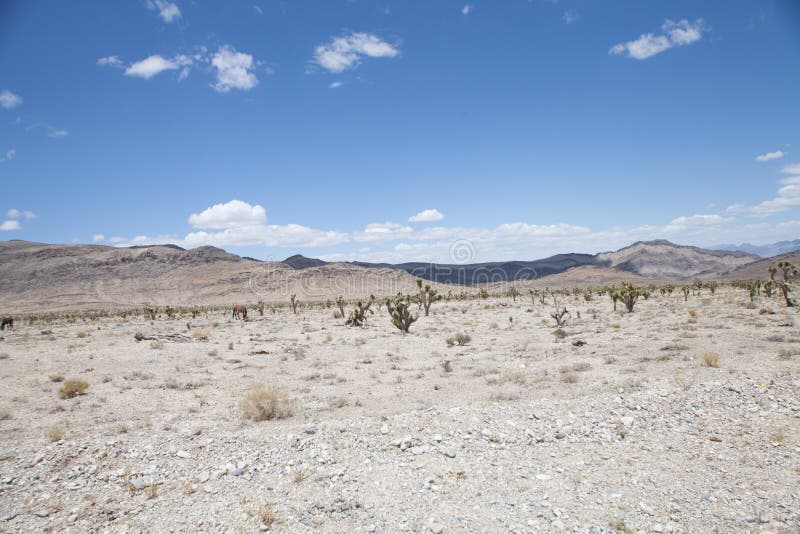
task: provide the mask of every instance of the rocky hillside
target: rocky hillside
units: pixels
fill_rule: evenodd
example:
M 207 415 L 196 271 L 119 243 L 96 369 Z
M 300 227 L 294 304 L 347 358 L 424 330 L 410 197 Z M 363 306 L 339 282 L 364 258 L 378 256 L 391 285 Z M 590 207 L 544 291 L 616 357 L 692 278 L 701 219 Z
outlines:
M 634 273 L 649 278 L 683 280 L 718 274 L 760 259 L 757 256 L 739 251 L 722 251 L 703 249 L 698 247 L 677 245 L 665 240 L 638 242 L 614 252 L 599 253 L 596 257 L 599 264 Z
M 69 310 L 121 308 L 149 304 L 164 306 L 251 304 L 260 300 L 286 302 L 291 294 L 297 294 L 300 300 L 323 300 L 339 295 L 354 299 L 368 294 L 391 295 L 414 288 L 414 278 L 402 271 L 389 269 L 366 269 L 352 265 L 326 264 L 299 271 L 281 263 L 245 259 L 213 247 L 204 247 L 188 250 L 173 246 L 157 246 L 122 248 L 94 245 L 50 245 L 19 241 L 0 242 L 0 313 L 16 313 Z
M 768 267 L 782 261 L 788 261 L 796 265 L 800 265 L 800 251 L 795 251 L 770 258 L 759 260 L 731 270 L 721 275 L 721 278 L 731 280 L 741 280 L 760 279 L 765 280 L 769 278 Z M 777 277 L 782 278 L 781 273 Z
M 625 278 L 626 273 L 654 280 L 688 280 L 698 277 L 716 275 L 757 260 L 758 256 L 739 251 L 708 250 L 696 247 L 677 245 L 665 240 L 639 242 L 614 252 L 606 252 L 594 255 L 576 253 L 555 255 L 544 259 L 529 261 L 515 261 L 459 265 L 420 263 L 382 264 L 355 262 L 351 263 L 362 267 L 401 269 L 415 276 L 446 283 L 467 284 L 539 279 L 561 273 L 572 272 L 575 276 L 574 282 L 579 283 L 584 280 L 579 276 L 586 271 L 572 270 L 578 267 L 590 266 L 610 268 L 617 272 L 607 271 L 601 278 Z M 302 269 L 309 265 L 319 265 L 319 261 L 299 256 L 294 256 L 286 260 L 293 267 Z M 559 282 L 569 282 L 562 277 Z

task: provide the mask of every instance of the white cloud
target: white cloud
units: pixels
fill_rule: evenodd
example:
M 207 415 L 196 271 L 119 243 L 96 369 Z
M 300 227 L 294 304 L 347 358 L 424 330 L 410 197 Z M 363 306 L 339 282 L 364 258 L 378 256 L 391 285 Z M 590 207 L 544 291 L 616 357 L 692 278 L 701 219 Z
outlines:
M 401 225 L 396 223 L 387 222 L 385 223 L 373 223 L 367 224 L 364 230 L 353 234 L 353 239 L 360 242 L 381 242 L 411 237 L 413 230 L 411 227 Z
M 314 63 L 333 73 L 339 73 L 357 67 L 364 57 L 377 58 L 393 58 L 400 54 L 397 47 L 384 41 L 375 35 L 366 33 L 352 33 L 339 37 L 333 38 L 330 43 L 316 46 L 314 53 Z
M 576 21 L 580 18 L 579 12 L 574 9 L 566 9 L 563 15 L 563 20 L 567 25 L 571 24 Z
M 52 138 L 56 138 L 65 137 L 70 133 L 68 131 L 61 129 L 51 129 L 49 133 L 48 132 L 48 137 Z
M 766 154 L 758 155 L 755 159 L 759 162 L 765 162 L 781 158 L 785 156 L 784 152 L 778 149 L 777 151 L 765 153 Z
M 92 242 L 96 243 L 105 241 L 105 236 L 102 234 L 94 234 L 92 237 Z
M 776 195 L 773 199 L 763 201 L 754 206 L 749 206 L 742 204 L 734 204 L 728 207 L 726 211 L 730 213 L 746 213 L 758 216 L 764 217 L 785 211 L 796 206 L 800 206 L 800 175 L 786 177 L 778 182 L 783 186 L 779 188 Z M 787 166 L 791 169 L 794 166 Z M 793 172 L 789 171 L 784 170 L 784 172 Z
M 123 63 L 116 54 L 111 56 L 108 56 L 99 58 L 95 63 L 99 66 L 103 66 L 122 67 Z
M 16 154 L 16 150 L 13 148 L 9 148 L 3 157 L 0 157 L 0 162 L 8 161 L 13 159 L 14 158 Z
M 664 233 L 674 233 L 687 230 L 699 228 L 706 229 L 710 227 L 716 227 L 734 221 L 734 219 L 729 217 L 728 218 L 715 214 L 697 214 L 699 215 L 684 216 L 673 219 L 664 229 Z
M 36 218 L 36 214 L 30 211 L 26 210 L 21 210 L 11 208 L 6 213 L 6 217 L 10 219 L 20 219 L 18 218 L 32 219 Z
M 438 221 L 444 219 L 444 215 L 436 209 L 427 209 L 420 212 L 413 216 L 409 217 L 408 222 L 431 222 Z
M 163 0 L 148 0 L 147 5 L 148 9 L 158 11 L 160 16 L 164 22 L 169 23 L 173 22 L 176 19 L 181 17 L 181 12 L 176 3 Z
M 125 70 L 125 75 L 139 78 L 148 79 L 167 70 L 174 70 L 192 65 L 192 59 L 184 55 L 178 55 L 171 59 L 167 59 L 157 54 L 155 54 L 132 64 Z
M 693 22 L 684 19 L 677 22 L 667 19 L 662 26 L 664 34 L 656 35 L 652 33 L 643 34 L 636 40 L 616 44 L 609 50 L 609 54 L 616 55 L 627 53 L 628 57 L 640 60 L 644 60 L 676 46 L 684 46 L 699 41 L 702 37 L 703 32 L 707 30 L 702 19 L 698 19 Z
M 333 81 L 329 86 L 330 89 L 336 89 L 342 86 L 343 84 L 343 82 L 339 81 Z
M 192 214 L 189 218 L 188 222 L 194 227 L 200 229 L 226 229 L 244 226 L 263 225 L 266 221 L 266 211 L 261 205 L 254 205 L 238 200 L 232 200 L 223 204 L 216 204 L 210 207 L 198 214 Z
M 6 220 L 0 224 L 0 231 L 10 231 L 22 229 L 20 224 L 19 221 L 13 220 Z
M 781 171 L 781 172 L 789 174 L 800 174 L 800 163 L 793 163 L 795 164 L 790 164 L 783 167 Z
M 226 93 L 232 89 L 249 90 L 255 87 L 258 83 L 258 79 L 251 71 L 254 66 L 253 56 L 249 54 L 238 52 L 232 47 L 226 45 L 219 49 L 212 59 L 212 65 L 216 70 L 217 83 L 211 85 L 217 92 Z
M 11 109 L 20 105 L 23 101 L 22 97 L 13 93 L 8 90 L 3 90 L 0 94 L 0 106 L 6 109 Z
M 472 6 L 469 4 L 465 4 L 462 9 L 461 12 L 463 16 L 469 15 L 472 10 Z
M 262 15 L 263 15 L 263 9 L 258 5 L 253 5 L 253 8 L 257 14 Z

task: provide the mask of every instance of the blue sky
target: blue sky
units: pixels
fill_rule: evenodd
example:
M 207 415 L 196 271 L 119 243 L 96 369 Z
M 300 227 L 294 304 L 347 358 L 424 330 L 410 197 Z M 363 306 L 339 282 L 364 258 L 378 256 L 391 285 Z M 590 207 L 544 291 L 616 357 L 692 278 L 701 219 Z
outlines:
M 0 239 L 127 245 L 170 242 L 190 247 L 208 244 L 262 259 L 281 259 L 296 252 L 328 259 L 423 261 L 533 259 L 564 251 L 594 252 L 618 248 L 640 239 L 666 238 L 684 244 L 765 243 L 800 235 L 800 5 L 790 0 L 658 1 L 524 0 L 488 1 L 259 1 L 215 3 L 143 0 L 126 2 L 2 2 L 0 16 Z

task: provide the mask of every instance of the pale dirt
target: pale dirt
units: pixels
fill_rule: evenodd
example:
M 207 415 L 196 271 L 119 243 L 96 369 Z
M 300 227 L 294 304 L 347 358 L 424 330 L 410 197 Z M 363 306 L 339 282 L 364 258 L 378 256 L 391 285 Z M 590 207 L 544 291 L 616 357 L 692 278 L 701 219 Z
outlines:
M 685 301 L 677 294 L 641 302 L 633 314 L 612 312 L 609 297 L 561 299 L 572 313 L 563 340 L 554 338 L 550 305 L 532 304 L 530 298 L 439 302 L 403 336 L 391 327 L 386 310 L 377 310 L 366 328 L 348 328 L 332 317 L 333 309 L 302 309 L 296 317 L 286 308 L 241 323 L 218 311 L 208 318 L 146 321 L 136 318 L 30 325 L 24 320 L 0 342 L 1 409 L 9 418 L 0 422 L 0 531 L 255 531 L 266 528 L 258 512 L 268 506 L 277 518 L 270 528 L 280 531 L 547 532 L 577 528 L 577 532 L 652 531 L 674 532 L 743 531 L 797 532 L 800 525 L 800 340 L 796 310 L 783 308 L 779 299 L 757 299 L 757 309 L 746 309 L 746 292 L 726 289 Z M 255 383 L 285 386 L 296 407 L 292 418 L 254 423 L 243 417 L 238 403 Z M 164 342 L 161 349 L 134 340 L 134 333 L 191 333 L 208 330 L 209 341 Z M 60 401 L 54 375 L 87 380 L 91 385 L 85 396 Z M 448 347 L 444 339 L 461 330 L 472 336 L 470 345 Z M 702 364 L 706 351 L 719 355 L 719 369 Z M 63 429 L 63 439 L 52 443 L 44 436 L 54 428 Z M 452 372 L 443 371 L 442 361 L 451 361 Z

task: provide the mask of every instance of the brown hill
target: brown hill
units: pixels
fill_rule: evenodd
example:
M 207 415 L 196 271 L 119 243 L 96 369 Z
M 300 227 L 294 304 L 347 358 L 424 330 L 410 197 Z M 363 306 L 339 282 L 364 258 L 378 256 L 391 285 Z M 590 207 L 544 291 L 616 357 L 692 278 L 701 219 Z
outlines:
M 51 245 L 19 241 L 0 242 L 0 313 L 13 313 L 120 308 L 150 304 L 159 306 L 226 305 L 233 303 L 254 303 L 258 301 L 286 301 L 295 293 L 301 301 L 324 300 L 340 295 L 348 299 L 358 298 L 373 294 L 377 296 L 392 295 L 400 291 L 408 292 L 415 287 L 415 279 L 406 272 L 392 269 L 367 269 L 347 264 L 328 264 L 299 271 L 278 262 L 262 262 L 243 258 L 214 247 L 202 247 L 186 250 L 173 246 L 155 246 L 124 248 L 95 245 Z
M 800 251 L 796 251 L 787 253 L 753 262 L 736 268 L 722 274 L 719 278 L 730 280 L 769 279 L 768 267 L 782 261 L 788 261 L 796 265 L 800 265 Z

